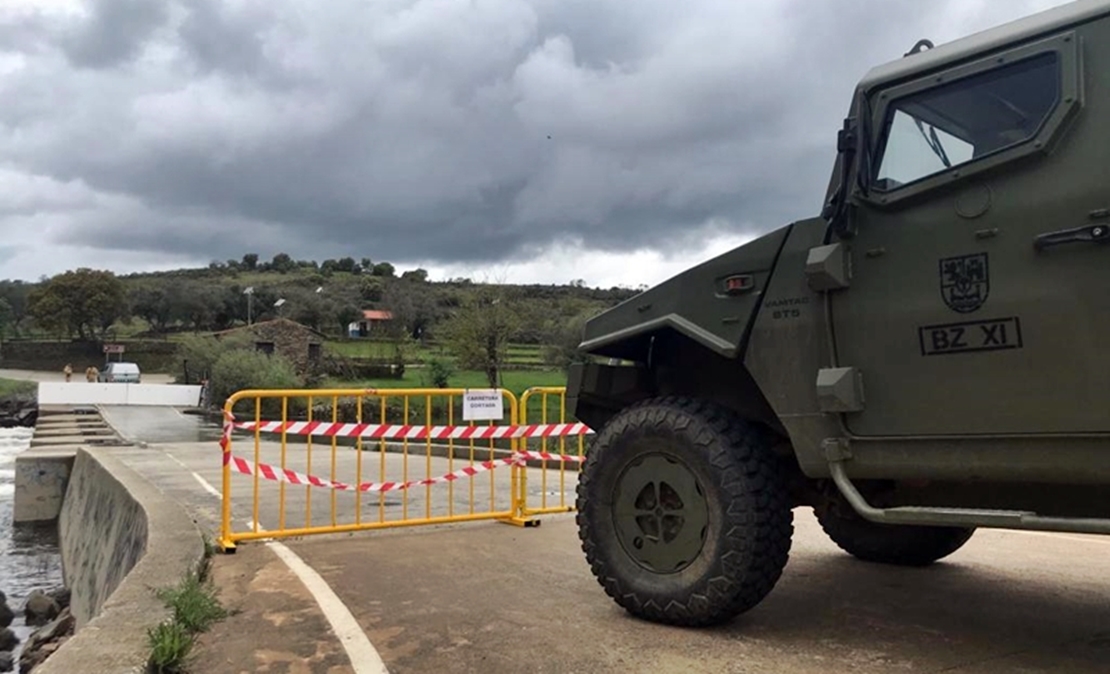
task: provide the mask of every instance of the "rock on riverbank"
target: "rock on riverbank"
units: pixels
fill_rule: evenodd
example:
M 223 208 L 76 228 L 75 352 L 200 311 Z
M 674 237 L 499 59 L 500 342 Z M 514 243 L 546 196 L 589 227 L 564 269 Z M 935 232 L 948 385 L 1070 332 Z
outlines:
M 27 427 L 34 427 L 38 414 L 38 408 L 35 394 L 16 394 L 0 398 L 0 428 Z
M 11 672 L 14 668 L 13 651 L 18 644 L 18 640 L 10 628 L 15 616 L 14 611 L 8 606 L 6 595 L 0 591 L 0 672 Z
M 30 626 L 42 625 L 28 639 L 20 655 L 19 664 L 21 674 L 30 672 L 61 646 L 73 633 L 74 621 L 69 609 L 69 591 L 63 587 L 47 592 L 36 590 L 30 595 L 23 609 L 26 624 Z M 14 650 L 19 641 L 9 627 L 16 614 L 6 602 L 6 597 L 0 591 L 0 668 L 0 673 L 14 671 Z
M 27 674 L 44 661 L 67 641 L 73 634 L 75 621 L 68 606 L 54 620 L 34 632 L 28 640 L 20 656 L 20 674 Z

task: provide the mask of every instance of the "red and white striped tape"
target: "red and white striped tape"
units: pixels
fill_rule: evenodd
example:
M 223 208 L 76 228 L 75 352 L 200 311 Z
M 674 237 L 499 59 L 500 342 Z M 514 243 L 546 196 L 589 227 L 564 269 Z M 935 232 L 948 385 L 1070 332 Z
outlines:
M 224 413 L 224 421 L 221 435 L 219 443 L 225 455 L 225 462 L 229 451 L 233 429 L 234 429 L 235 420 L 233 414 L 225 408 Z
M 441 476 L 403 482 L 369 482 L 352 485 L 262 463 L 256 464 L 231 454 L 230 447 L 233 430 L 253 431 L 327 437 L 358 437 L 377 440 L 388 439 L 422 440 L 543 438 L 591 435 L 593 430 L 581 423 L 496 426 L 425 426 L 374 424 L 347 424 L 313 421 L 282 421 L 238 422 L 230 412 L 225 411 L 225 419 L 219 444 L 223 451 L 223 463 L 238 473 L 263 479 L 297 485 L 307 485 L 344 491 L 385 492 L 449 482 L 483 473 L 504 465 L 525 465 L 527 460 L 566 462 L 583 462 L 585 457 L 540 451 L 522 450 L 513 452 L 510 457 L 473 464 Z
M 592 428 L 580 423 L 515 425 L 501 426 L 432 426 L 344 423 L 336 423 L 316 421 L 260 421 L 231 422 L 236 430 L 328 437 L 359 437 L 367 439 L 443 440 L 454 439 L 468 440 L 563 437 L 593 434 Z
M 306 485 L 345 491 L 383 492 L 410 489 L 414 487 L 453 482 L 460 479 L 474 476 L 505 465 L 522 464 L 529 459 L 540 460 L 582 462 L 584 457 L 557 454 L 546 452 L 521 451 L 515 452 L 511 457 L 486 461 L 467 466 L 442 476 L 402 482 L 368 482 L 353 486 L 348 484 L 266 464 L 257 464 L 257 475 L 263 479 L 297 485 Z M 254 464 L 242 458 L 225 453 L 226 462 L 235 472 L 250 476 L 255 476 Z

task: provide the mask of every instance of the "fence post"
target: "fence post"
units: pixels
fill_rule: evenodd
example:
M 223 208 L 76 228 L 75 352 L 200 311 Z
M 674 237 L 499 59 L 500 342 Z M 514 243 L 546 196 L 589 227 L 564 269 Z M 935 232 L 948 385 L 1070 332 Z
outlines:
M 232 539 L 231 518 L 231 468 L 230 464 L 233 424 L 234 420 L 232 409 L 236 398 L 234 394 L 225 403 L 223 410 L 223 428 L 220 443 L 222 454 L 221 530 L 221 535 L 218 544 L 222 551 L 234 553 L 235 544 Z
M 535 519 L 531 519 L 524 514 L 526 508 L 527 468 L 526 463 L 514 460 L 510 467 L 511 474 L 510 491 L 510 503 L 511 517 L 503 522 L 518 526 L 527 527 L 539 526 L 541 522 Z M 510 403 L 510 426 L 521 426 L 526 416 L 526 405 L 528 393 L 527 391 L 519 402 L 512 393 L 503 389 L 503 397 L 507 392 Z M 510 443 L 510 451 L 515 459 L 523 444 L 527 440 L 515 436 Z

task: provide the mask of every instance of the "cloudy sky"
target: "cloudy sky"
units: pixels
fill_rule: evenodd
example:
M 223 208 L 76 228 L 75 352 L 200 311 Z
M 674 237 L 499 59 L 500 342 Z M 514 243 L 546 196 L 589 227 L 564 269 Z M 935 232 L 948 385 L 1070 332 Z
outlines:
M 652 283 L 783 223 L 818 213 L 834 154 L 835 137 L 855 83 L 872 65 L 898 58 L 922 36 L 939 43 L 1061 3 L 1049 0 L 433 0 L 5 0 L 0 3 L 0 278 L 34 279 L 81 265 L 123 272 L 204 264 L 253 252 L 319 260 L 347 255 L 429 269 L 433 278 L 461 276 L 508 281 L 561 282 L 581 278 L 591 285 Z

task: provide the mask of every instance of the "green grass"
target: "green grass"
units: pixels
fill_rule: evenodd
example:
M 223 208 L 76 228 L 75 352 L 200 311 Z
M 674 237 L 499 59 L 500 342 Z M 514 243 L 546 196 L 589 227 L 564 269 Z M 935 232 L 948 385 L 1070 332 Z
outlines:
M 502 372 L 503 387 L 518 395 L 530 387 L 566 386 L 566 376 L 562 371 L 542 370 L 510 370 Z M 419 388 L 432 387 L 428 374 L 424 368 L 407 368 L 403 379 L 378 379 L 355 381 L 332 381 L 327 385 L 341 387 L 395 389 L 402 388 Z M 489 384 L 483 371 L 462 371 L 454 374 L 449 381 L 450 388 L 488 388 Z
M 355 358 L 375 358 L 385 360 L 392 360 L 395 351 L 392 342 L 367 339 L 365 340 L 335 340 L 326 342 L 326 348 L 337 355 Z M 510 344 L 507 349 L 506 363 L 512 365 L 543 365 L 543 346 L 527 344 Z M 413 363 L 427 362 L 431 357 L 451 362 L 452 358 L 447 348 L 441 344 L 431 344 L 427 346 L 409 346 L 405 348 L 406 361 Z
M 202 579 L 199 574 L 190 574 L 177 586 L 160 591 L 159 596 L 173 612 L 173 619 L 187 630 L 194 633 L 205 631 L 216 621 L 225 617 L 226 613 L 219 603 L 213 587 Z
M 388 341 L 368 339 L 364 340 L 334 340 L 326 342 L 325 348 L 338 355 L 355 358 L 375 358 L 385 360 L 391 360 L 395 352 L 394 344 Z M 447 358 L 446 349 L 436 346 L 427 347 L 417 346 L 405 346 L 404 351 L 406 358 L 409 362 L 416 362 L 425 361 L 432 357 Z
M 195 639 L 182 625 L 173 621 L 165 621 L 148 631 L 148 640 L 151 648 L 150 665 L 151 671 L 161 674 L 168 674 L 182 672 L 186 660 L 192 649 Z
M 37 389 L 37 383 L 28 381 L 6 379 L 0 378 L 0 397 L 19 395 L 34 393 Z
M 150 670 L 159 674 L 174 674 L 185 671 L 186 660 L 193 647 L 197 635 L 209 629 L 211 625 L 227 616 L 227 612 L 220 604 L 214 588 L 207 576 L 207 566 L 211 553 L 211 546 L 206 542 L 205 560 L 197 571 L 190 572 L 178 585 L 157 591 L 158 596 L 172 612 L 171 618 L 148 630 L 148 642 L 151 652 L 149 662 Z

